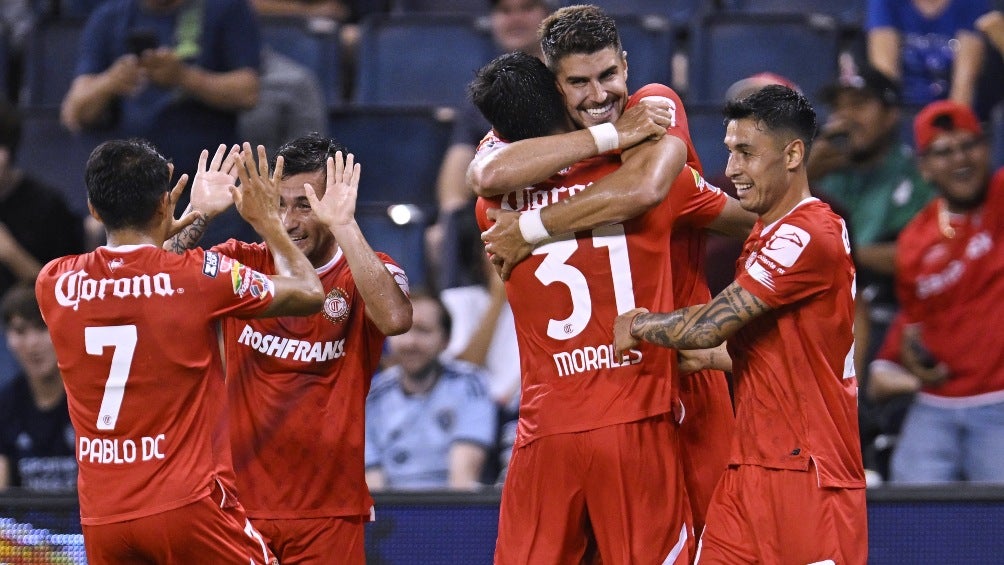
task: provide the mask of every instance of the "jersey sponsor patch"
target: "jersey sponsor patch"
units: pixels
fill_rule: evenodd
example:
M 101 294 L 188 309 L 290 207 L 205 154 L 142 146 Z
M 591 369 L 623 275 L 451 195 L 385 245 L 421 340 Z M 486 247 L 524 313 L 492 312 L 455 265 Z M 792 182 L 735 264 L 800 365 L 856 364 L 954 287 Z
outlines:
M 760 250 L 761 254 L 783 267 L 789 268 L 795 263 L 812 238 L 808 232 L 790 224 L 781 224 L 764 247 Z
M 237 261 L 233 261 L 231 267 L 231 279 L 234 293 L 239 297 L 243 297 L 248 294 L 258 299 L 262 299 L 271 294 L 274 294 L 274 283 L 269 277 L 242 264 Z
M 219 272 L 220 258 L 218 253 L 211 251 L 206 251 L 204 257 L 203 270 L 203 274 L 211 278 L 215 278 Z
M 340 324 L 345 322 L 349 315 L 350 311 L 350 306 L 347 300 L 346 292 L 341 288 L 335 287 L 326 295 L 322 309 L 322 314 L 327 320 L 333 324 Z
M 394 264 L 385 263 L 385 266 L 392 275 L 395 281 L 407 297 L 410 296 L 410 284 L 407 276 L 404 270 Z

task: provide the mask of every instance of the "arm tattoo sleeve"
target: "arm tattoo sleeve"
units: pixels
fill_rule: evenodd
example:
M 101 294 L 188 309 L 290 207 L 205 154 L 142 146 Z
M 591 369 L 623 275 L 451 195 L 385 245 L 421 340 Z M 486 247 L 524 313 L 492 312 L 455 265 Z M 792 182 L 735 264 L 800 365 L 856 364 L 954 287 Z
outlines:
M 189 225 L 182 229 L 182 231 L 175 235 L 168 243 L 170 251 L 177 254 L 181 254 L 190 249 L 195 248 L 207 229 L 208 223 L 203 217 L 199 217 Z
M 669 313 L 647 313 L 636 316 L 632 324 L 631 333 L 642 340 L 662 346 L 678 349 L 699 349 L 715 347 L 723 342 L 748 322 L 771 309 L 768 305 L 735 283 L 733 283 L 706 305 L 688 307 Z

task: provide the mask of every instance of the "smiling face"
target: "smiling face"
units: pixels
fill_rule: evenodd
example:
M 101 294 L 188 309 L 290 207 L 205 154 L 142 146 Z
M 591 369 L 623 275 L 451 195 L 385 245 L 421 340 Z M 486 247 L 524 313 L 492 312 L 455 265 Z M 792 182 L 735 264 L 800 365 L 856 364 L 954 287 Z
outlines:
M 627 63 L 623 52 L 610 46 L 588 54 L 574 53 L 562 57 L 555 65 L 555 73 L 559 89 L 564 97 L 567 110 L 575 123 L 581 127 L 587 127 L 617 120 L 623 111 L 628 99 L 627 76 Z
M 982 203 L 987 189 L 990 166 L 990 154 L 989 145 L 985 137 L 967 130 L 958 129 L 940 133 L 930 143 L 919 159 L 919 168 L 924 177 L 937 187 L 952 211 L 961 212 L 975 208 Z
M 803 197 L 799 191 L 789 189 L 792 174 L 802 159 L 802 142 L 792 136 L 787 137 L 781 132 L 773 133 L 763 128 L 762 124 L 751 118 L 729 120 L 724 141 L 729 153 L 726 174 L 736 186 L 737 197 L 742 208 L 755 213 L 767 224 L 772 223 L 793 208 Z
M 296 245 L 304 254 L 315 268 L 323 266 L 335 256 L 336 242 L 330 230 L 317 219 L 307 199 L 304 184 L 309 183 L 315 190 L 319 199 L 323 197 L 326 184 L 325 171 L 299 173 L 284 178 L 279 181 L 280 213 L 284 227 Z

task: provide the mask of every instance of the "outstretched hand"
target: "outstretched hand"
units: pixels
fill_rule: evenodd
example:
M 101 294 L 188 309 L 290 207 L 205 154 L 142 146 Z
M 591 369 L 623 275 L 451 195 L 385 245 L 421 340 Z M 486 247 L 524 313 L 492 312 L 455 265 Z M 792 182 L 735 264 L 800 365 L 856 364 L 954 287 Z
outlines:
M 240 182 L 240 187 L 230 186 L 230 192 L 237 210 L 243 218 L 262 234 L 261 229 L 269 222 L 279 222 L 279 192 L 277 184 L 283 173 L 283 159 L 280 155 L 277 159 L 274 172 L 270 175 L 267 156 L 263 145 L 257 146 L 257 164 L 255 160 L 255 156 L 249 143 L 245 142 L 242 151 L 235 156 L 236 171 Z
M 508 280 L 513 268 L 532 253 L 534 246 L 525 240 L 519 227 L 519 213 L 495 208 L 487 209 L 487 218 L 493 222 L 491 227 L 480 235 L 492 263 L 503 280 Z
M 166 236 L 169 239 L 191 224 L 202 216 L 199 212 L 193 211 L 188 211 L 179 218 L 175 219 L 172 213 Z M 183 174 L 179 179 L 169 195 L 170 203 L 169 209 L 173 211 L 187 184 L 189 178 L 187 174 Z M 169 179 L 173 174 L 174 168 L 173 164 L 169 163 Z
M 337 151 L 334 157 L 328 157 L 326 165 L 326 185 L 325 190 L 321 198 L 317 197 L 316 189 L 308 183 L 304 185 L 306 196 L 317 219 L 330 229 L 351 224 L 355 221 L 354 217 L 361 170 L 360 164 L 354 162 L 354 155 L 349 153 L 343 158 L 342 151 Z
M 237 182 L 236 159 L 241 147 L 234 145 L 228 152 L 226 144 L 220 144 L 208 165 L 208 150 L 203 150 L 200 155 L 197 171 L 192 183 L 190 203 L 193 210 L 200 212 L 206 216 L 211 218 L 225 211 L 234 202 L 230 190 Z

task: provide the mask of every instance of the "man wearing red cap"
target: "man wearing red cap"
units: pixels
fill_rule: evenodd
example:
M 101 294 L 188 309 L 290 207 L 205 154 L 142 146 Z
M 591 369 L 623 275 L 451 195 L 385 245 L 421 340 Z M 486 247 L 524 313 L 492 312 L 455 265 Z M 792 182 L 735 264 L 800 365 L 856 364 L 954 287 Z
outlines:
M 1001 346 L 1002 335 L 986 322 L 1004 317 L 1004 169 L 991 172 L 989 144 L 976 117 L 969 108 L 951 101 L 937 101 L 923 108 L 914 121 L 914 130 L 921 174 L 937 188 L 939 195 L 904 228 L 899 238 L 896 257 L 897 291 L 905 324 L 898 353 L 903 368 L 923 383 L 904 423 L 891 466 L 893 482 L 924 483 L 961 480 L 1004 481 L 1004 350 Z

